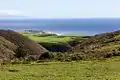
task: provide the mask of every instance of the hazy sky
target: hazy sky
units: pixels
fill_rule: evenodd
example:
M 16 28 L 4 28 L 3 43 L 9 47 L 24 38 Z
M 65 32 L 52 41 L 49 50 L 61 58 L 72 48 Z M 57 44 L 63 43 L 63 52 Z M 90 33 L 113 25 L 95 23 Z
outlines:
M 29 16 L 40 18 L 93 18 L 100 17 L 98 18 L 105 17 L 120 17 L 120 0 L 0 0 L 0 14 L 2 15 L 6 14 L 10 15 L 14 15 Z

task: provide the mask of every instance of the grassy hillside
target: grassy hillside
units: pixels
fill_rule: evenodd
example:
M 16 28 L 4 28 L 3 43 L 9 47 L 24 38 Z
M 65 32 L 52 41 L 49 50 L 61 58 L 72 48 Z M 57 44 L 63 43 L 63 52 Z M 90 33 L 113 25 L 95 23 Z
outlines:
M 120 62 L 120 57 L 116 57 L 114 58 L 103 60 L 99 60 L 87 61 L 71 62 L 50 62 L 38 63 L 26 64 L 22 64 L 6 65 L 0 66 L 0 80 L 120 80 L 120 68 L 119 70 Z
M 77 41 L 78 44 L 79 40 L 80 40 L 80 41 L 85 39 L 85 37 L 79 36 L 63 36 L 51 35 L 47 35 L 41 34 L 43 35 L 39 34 L 35 34 L 24 32 L 25 33 L 20 33 L 32 40 L 39 43 L 40 44 L 48 50 L 52 52 L 65 52 L 70 51 L 72 47 L 70 46 L 74 44 L 75 45 Z
M 81 54 L 82 55 L 81 58 L 82 56 L 89 57 L 99 57 L 97 58 L 101 57 L 108 58 L 106 57 L 116 56 L 120 56 L 120 31 L 114 31 L 116 32 L 105 33 L 97 35 L 94 36 L 90 38 L 85 40 L 78 44 L 73 48 L 73 53 L 77 54 Z
M 71 36 L 46 36 L 36 35 L 32 34 L 22 33 L 25 37 L 26 36 L 32 40 L 36 42 L 45 42 L 52 43 L 63 42 L 67 42 L 71 40 Z
M 84 59 L 101 58 L 108 58 L 114 56 L 120 56 L 120 31 L 114 31 L 114 32 L 99 34 L 94 36 L 88 37 L 90 36 L 86 37 L 88 36 L 83 37 L 67 36 L 45 36 L 29 34 L 24 34 L 24 35 L 33 40 L 39 42 L 47 49 L 50 51 L 57 52 L 65 52 L 67 51 L 69 56 L 67 56 L 75 59 L 75 60 L 78 59 Z M 68 43 L 64 45 L 62 45 L 62 48 L 61 45 L 62 44 L 64 43 Z M 69 46 L 66 46 L 67 45 Z M 64 50 L 65 49 L 67 50 Z

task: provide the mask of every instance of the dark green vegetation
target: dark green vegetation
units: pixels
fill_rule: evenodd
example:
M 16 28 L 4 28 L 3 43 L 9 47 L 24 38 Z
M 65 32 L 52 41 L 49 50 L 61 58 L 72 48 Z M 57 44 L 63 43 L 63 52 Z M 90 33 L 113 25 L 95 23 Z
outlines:
M 83 40 L 88 38 L 89 36 L 84 37 L 80 36 L 59 36 L 51 34 L 52 35 L 47 35 L 41 34 L 43 35 L 39 34 L 33 34 L 24 32 L 23 34 L 22 32 L 23 35 L 36 42 L 40 44 L 48 50 L 52 52 L 66 52 L 71 50 L 72 46 L 74 46 Z
M 90 59 L 107 58 L 109 58 L 113 56 L 119 56 L 120 54 L 120 31 L 116 31 L 114 32 L 99 34 L 94 36 L 88 37 L 90 36 L 81 37 L 75 36 L 43 36 L 45 37 L 39 36 L 35 36 L 32 34 L 24 34 L 24 35 L 29 37 L 31 39 L 38 42 L 47 49 L 52 52 L 63 52 L 61 53 L 49 53 L 50 56 L 54 56 L 53 59 L 56 56 L 60 56 L 66 60 L 66 59 L 69 60 L 73 60 Z M 69 39 L 67 38 L 69 37 Z M 67 58 L 66 56 L 67 54 Z M 48 53 L 47 54 L 48 56 Z
M 33 34 L 24 32 L 23 34 L 22 32 L 23 35 L 28 37 L 30 39 L 38 43 L 44 47 L 48 50 L 52 52 L 65 52 L 71 49 L 71 46 L 66 42 L 68 42 L 73 39 L 72 38 L 72 37 L 67 36 L 63 36 L 51 35 L 47 35 L 41 34 L 43 35 L 39 34 Z
M 71 46 L 67 43 L 61 43 L 63 42 L 55 43 L 43 42 L 39 42 L 39 44 L 46 48 L 48 50 L 52 52 L 66 52 L 71 50 Z
M 120 80 L 120 57 L 114 57 L 116 58 L 112 58 L 104 60 L 95 60 L 87 61 L 71 62 L 51 62 L 37 63 L 25 64 L 13 64 L 15 65 L 9 64 L 0 66 L 0 80 Z

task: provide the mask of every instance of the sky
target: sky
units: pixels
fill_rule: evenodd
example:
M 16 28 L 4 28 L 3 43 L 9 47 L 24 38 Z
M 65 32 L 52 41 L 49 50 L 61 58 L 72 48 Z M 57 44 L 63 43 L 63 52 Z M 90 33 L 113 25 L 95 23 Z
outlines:
M 120 0 L 0 0 L 0 15 L 4 15 L 21 16 L 27 16 L 29 17 L 50 19 L 57 18 L 119 18 L 120 16 Z

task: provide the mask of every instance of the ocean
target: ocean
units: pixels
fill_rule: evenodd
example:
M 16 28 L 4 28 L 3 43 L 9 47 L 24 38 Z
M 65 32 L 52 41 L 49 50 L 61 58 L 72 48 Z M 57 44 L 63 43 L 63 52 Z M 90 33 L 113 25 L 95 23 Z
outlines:
M 24 19 L 26 20 L 22 19 L 24 20 L 0 20 L 0 29 L 5 29 L 20 30 L 39 30 L 48 31 L 55 32 L 63 34 L 72 34 L 87 35 L 91 35 L 107 32 L 116 31 L 114 30 L 119 30 L 120 28 L 120 19 L 28 19 L 30 20 Z

